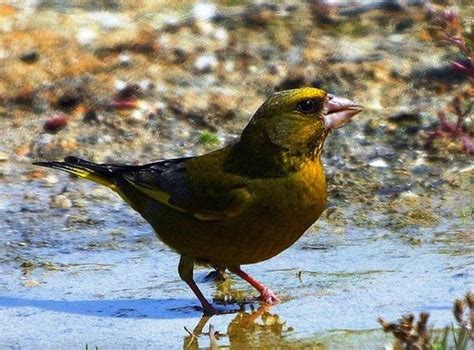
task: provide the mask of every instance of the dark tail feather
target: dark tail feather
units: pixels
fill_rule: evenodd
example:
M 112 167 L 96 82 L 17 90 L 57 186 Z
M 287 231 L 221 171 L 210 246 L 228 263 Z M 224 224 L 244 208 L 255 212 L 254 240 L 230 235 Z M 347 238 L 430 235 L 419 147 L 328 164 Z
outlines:
M 79 177 L 84 178 L 111 188 L 115 187 L 114 180 L 116 176 L 115 175 L 114 170 L 119 170 L 122 166 L 117 166 L 105 164 L 99 164 L 87 161 L 73 156 L 70 156 L 65 158 L 63 162 L 51 161 L 53 162 L 35 162 L 32 164 L 65 171 Z

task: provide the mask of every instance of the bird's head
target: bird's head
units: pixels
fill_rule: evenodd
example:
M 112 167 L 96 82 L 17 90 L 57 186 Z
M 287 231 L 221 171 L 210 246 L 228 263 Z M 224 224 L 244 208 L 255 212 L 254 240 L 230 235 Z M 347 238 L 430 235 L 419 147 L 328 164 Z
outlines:
M 355 115 L 362 111 L 362 107 L 356 103 L 344 98 L 337 97 L 319 89 L 313 88 L 300 88 L 277 93 L 270 97 L 257 111 L 242 135 L 242 139 L 260 137 L 267 138 L 275 146 L 284 150 L 290 154 L 299 155 L 319 155 L 325 139 L 330 130 L 344 125 Z

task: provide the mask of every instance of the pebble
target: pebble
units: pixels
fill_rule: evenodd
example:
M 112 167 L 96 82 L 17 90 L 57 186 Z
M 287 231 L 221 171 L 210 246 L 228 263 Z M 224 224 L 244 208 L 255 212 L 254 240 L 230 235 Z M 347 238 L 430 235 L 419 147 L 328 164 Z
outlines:
M 23 53 L 20 57 L 20 60 L 25 63 L 31 64 L 37 62 L 39 58 L 39 55 L 37 51 L 34 50 Z
M 131 56 L 127 54 L 123 54 L 123 53 L 118 56 L 119 65 L 123 67 L 131 67 L 133 63 Z
M 425 164 L 418 164 L 412 168 L 412 173 L 415 174 L 421 175 L 424 174 L 429 174 L 431 171 L 431 167 Z
M 199 72 L 205 73 L 213 71 L 216 67 L 217 67 L 218 63 L 217 57 L 213 54 L 206 54 L 198 57 L 195 62 L 194 65 L 195 70 Z
M 221 43 L 221 44 L 226 45 L 227 45 L 229 39 L 229 35 L 226 29 L 222 27 L 218 27 L 213 33 L 213 37 Z
M 49 134 L 42 134 L 40 135 L 39 135 L 38 139 L 36 142 L 37 145 L 40 146 L 45 146 L 50 144 L 53 140 L 53 136 Z
M 78 104 L 82 102 L 84 98 L 81 90 L 77 88 L 69 88 L 62 92 L 61 94 L 58 98 L 56 104 L 59 109 L 66 110 L 70 110 L 77 106 Z
M 209 36 L 215 32 L 215 30 L 214 25 L 210 22 L 205 22 L 201 21 L 196 23 L 196 26 L 199 31 L 202 35 Z
M 128 86 L 128 82 L 123 80 L 118 79 L 114 81 L 114 87 L 117 92 L 119 92 L 123 90 Z
M 9 157 L 9 155 L 8 154 L 4 152 L 0 152 L 0 162 L 3 162 L 8 161 Z
M 388 37 L 389 41 L 396 44 L 400 44 L 406 42 L 406 36 L 403 34 L 393 34 Z
M 56 132 L 64 128 L 67 124 L 67 119 L 65 115 L 60 114 L 55 116 L 54 116 L 47 119 L 43 126 L 43 129 L 48 132 Z
M 141 91 L 150 91 L 154 89 L 155 87 L 155 86 L 152 81 L 151 81 L 147 79 L 143 79 L 138 82 L 138 84 L 137 84 Z
M 202 22 L 210 21 L 217 13 L 217 6 L 209 2 L 197 2 L 193 7 L 191 13 L 192 13 L 192 17 L 199 21 L 204 21 Z
M 50 206 L 54 208 L 67 209 L 71 208 L 72 207 L 72 203 L 70 199 L 67 196 L 63 195 L 57 195 L 53 197 L 52 197 L 50 202 Z
M 48 185 L 53 185 L 57 183 L 59 181 L 57 176 L 53 174 L 48 174 L 44 179 L 44 183 Z
M 140 110 L 135 110 L 130 114 L 129 119 L 130 121 L 137 122 L 141 122 L 145 120 L 146 118 L 144 111 Z
M 83 116 L 83 118 L 82 120 L 86 123 L 99 123 L 100 121 L 99 117 L 97 113 L 94 109 L 91 108 L 87 110 L 86 111 Z
M 89 28 L 81 28 L 76 35 L 76 39 L 80 45 L 85 46 L 92 44 L 96 39 L 97 37 L 97 32 Z
M 404 191 L 399 194 L 399 198 L 398 196 L 400 202 L 404 202 L 408 204 L 414 204 L 418 202 L 420 198 L 420 196 L 410 191 Z
M 91 191 L 89 192 L 89 196 L 94 199 L 97 200 L 109 200 L 113 198 L 115 198 L 115 196 L 112 191 L 104 187 L 96 187 Z
M 286 61 L 291 65 L 295 65 L 295 66 L 303 62 L 304 58 L 302 54 L 301 49 L 297 47 L 292 47 L 287 54 L 287 59 Z
M 110 135 L 106 134 L 104 135 L 99 137 L 98 143 L 111 143 L 113 141 L 113 137 Z
M 93 12 L 89 14 L 89 18 L 100 26 L 104 30 L 110 30 L 119 28 L 124 27 L 125 24 L 130 22 L 125 19 L 123 15 L 116 13 L 102 11 L 98 12 Z
M 234 72 L 235 68 L 235 61 L 229 60 L 227 60 L 224 65 L 224 70 L 229 73 L 232 72 Z
M 370 165 L 368 166 L 379 168 L 387 168 L 388 166 L 387 162 L 384 160 L 380 158 L 376 159 L 375 159 L 368 163 Z

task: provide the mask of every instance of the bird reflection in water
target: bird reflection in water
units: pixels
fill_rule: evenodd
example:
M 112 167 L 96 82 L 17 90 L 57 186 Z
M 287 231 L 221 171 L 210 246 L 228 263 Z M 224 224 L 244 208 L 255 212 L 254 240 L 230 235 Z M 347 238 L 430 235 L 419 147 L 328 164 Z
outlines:
M 229 324 L 226 333 L 221 333 L 215 330 L 211 323 L 208 327 L 205 327 L 212 316 L 203 316 L 192 332 L 186 329 L 189 335 L 184 338 L 184 349 L 197 349 L 201 348 L 199 342 L 206 343 L 204 347 L 212 349 L 218 348 L 220 343 L 224 342 L 228 346 L 239 348 L 247 348 L 262 347 L 281 346 L 286 343 L 284 337 L 287 333 L 292 331 L 292 328 L 287 326 L 283 320 L 276 314 L 271 312 L 271 305 L 261 305 L 258 309 L 248 312 L 240 310 Z

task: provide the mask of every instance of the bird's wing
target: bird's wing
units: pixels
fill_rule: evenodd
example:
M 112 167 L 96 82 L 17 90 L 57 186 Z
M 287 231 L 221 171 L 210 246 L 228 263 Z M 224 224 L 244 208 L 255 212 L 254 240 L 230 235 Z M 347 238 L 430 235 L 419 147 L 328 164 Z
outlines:
M 245 179 L 236 176 L 223 173 L 213 167 L 207 168 L 200 165 L 196 167 L 191 163 L 197 158 L 178 158 L 144 165 L 137 169 L 122 173 L 121 176 L 146 195 L 176 210 L 187 213 L 201 220 L 212 221 L 221 220 L 238 215 L 251 200 L 251 196 L 248 192 Z

